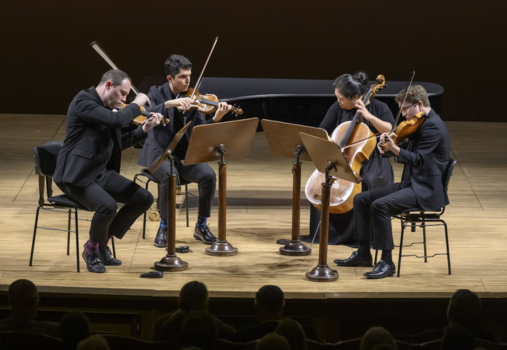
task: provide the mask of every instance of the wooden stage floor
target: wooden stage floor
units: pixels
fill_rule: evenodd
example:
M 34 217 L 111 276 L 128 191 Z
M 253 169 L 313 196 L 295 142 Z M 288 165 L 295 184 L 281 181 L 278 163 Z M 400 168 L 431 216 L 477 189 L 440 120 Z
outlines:
M 116 243 L 117 254 L 124 264 L 119 267 L 108 267 L 105 274 L 89 274 L 81 258 L 82 273 L 76 273 L 75 243 L 71 245 L 70 257 L 66 255 L 66 236 L 64 232 L 39 230 L 33 268 L 28 265 L 38 193 L 38 181 L 33 169 L 33 147 L 51 140 L 63 140 L 65 135 L 65 117 L 61 115 L 0 115 L 0 285 L 2 289 L 15 280 L 22 278 L 30 279 L 44 290 L 94 288 L 96 293 L 107 293 L 119 288 L 121 293 L 176 293 L 186 282 L 197 280 L 205 282 L 213 296 L 250 296 L 264 284 L 276 284 L 286 292 L 288 297 L 300 295 L 307 298 L 348 297 L 370 297 L 448 296 L 458 289 L 467 288 L 484 295 L 507 296 L 507 275 L 505 268 L 507 261 L 507 140 L 507 123 L 447 122 L 451 134 L 452 156 L 458 160 L 449 188 L 450 203 L 444 217 L 449 227 L 452 275 L 447 275 L 446 256 L 438 256 L 425 263 L 420 259 L 404 257 L 401 277 L 369 281 L 362 276 L 369 268 L 339 268 L 340 278 L 336 283 L 316 283 L 307 281 L 304 274 L 316 265 L 318 245 L 314 245 L 312 255 L 304 257 L 289 257 L 278 254 L 277 238 L 290 238 L 291 212 L 291 160 L 271 156 L 263 133 L 257 134 L 250 158 L 230 161 L 228 167 L 228 191 L 227 230 L 228 240 L 240 250 L 238 256 L 222 258 L 205 256 L 204 245 L 191 238 L 197 214 L 196 201 L 191 201 L 190 216 L 191 227 L 186 228 L 184 211 L 179 212 L 177 226 L 177 245 L 189 245 L 192 253 L 179 255 L 190 264 L 187 271 L 175 273 L 166 273 L 162 279 L 140 279 L 139 274 L 149 271 L 153 263 L 164 256 L 164 250 L 152 246 L 158 223 L 148 221 L 146 239 L 142 240 L 142 216 L 122 240 Z M 140 169 L 137 162 L 140 150 L 132 148 L 123 153 L 122 175 L 132 179 Z M 445 252 L 443 227 L 428 228 L 428 253 Z M 66 229 L 66 214 L 42 212 L 40 225 Z M 349 256 L 353 249 L 345 246 L 331 246 L 328 253 L 330 266 L 335 258 Z M 302 207 L 301 220 L 302 234 L 308 234 L 309 204 Z M 81 246 L 86 240 L 90 222 L 80 220 Z M 303 165 L 303 185 L 315 167 L 306 161 Z M 215 205 L 210 221 L 211 231 L 217 234 L 217 209 Z M 393 221 L 395 242 L 399 242 L 399 224 Z M 420 240 L 421 233 L 408 233 L 407 239 Z M 422 255 L 422 245 L 405 250 Z M 396 179 L 400 178 L 402 167 L 395 164 Z M 190 192 L 197 193 L 197 185 L 189 185 Z M 91 213 L 81 212 L 81 218 L 91 218 Z M 397 260 L 398 249 L 393 254 Z M 217 164 L 210 164 L 216 171 Z

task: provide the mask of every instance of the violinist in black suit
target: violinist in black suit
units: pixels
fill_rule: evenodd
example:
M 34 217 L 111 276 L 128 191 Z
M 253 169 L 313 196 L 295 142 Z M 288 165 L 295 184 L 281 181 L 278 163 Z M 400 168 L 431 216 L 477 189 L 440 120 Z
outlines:
M 380 261 L 373 270 L 364 274 L 368 278 L 382 278 L 394 275 L 396 270 L 392 257 L 393 242 L 391 220 L 391 215 L 400 210 L 420 207 L 426 210 L 438 210 L 450 203 L 442 180 L 450 158 L 450 138 L 445 124 L 430 106 L 429 100 L 425 89 L 419 85 L 414 85 L 409 88 L 406 100 L 402 106 L 405 91 L 400 92 L 395 98 L 399 105 L 403 116 L 409 121 L 419 112 L 425 112 L 425 119 L 419 129 L 398 147 L 386 132 L 380 137 L 387 140 L 385 147 L 378 146 L 381 153 L 387 155 L 394 155 L 396 162 L 405 164 L 401 182 L 360 193 L 354 198 L 355 238 L 360 240 L 359 249 L 348 258 L 343 260 L 339 259 L 335 260 L 338 266 L 357 266 L 372 267 L 372 257 L 370 251 L 370 243 L 373 237 L 373 248 L 382 250 L 382 256 Z
M 178 131 L 190 121 L 193 122 L 174 151 L 175 165 L 174 173 L 181 179 L 198 184 L 199 190 L 199 199 L 198 218 L 194 232 L 194 238 L 206 244 L 211 244 L 216 241 L 216 237 L 212 234 L 207 225 L 207 220 L 210 216 L 216 185 L 216 176 L 214 170 L 207 164 L 182 165 L 182 161 L 185 157 L 193 127 L 200 125 L 219 122 L 225 114 L 231 110 L 231 105 L 221 102 L 212 118 L 208 119 L 197 110 L 182 112 L 188 110 L 192 101 L 189 97 L 184 97 L 189 88 L 192 65 L 188 59 L 180 55 L 172 55 L 165 61 L 165 72 L 169 83 L 151 87 L 148 94 L 152 106 L 152 110 L 163 114 L 164 118 L 169 119 L 170 123 L 166 126 L 155 127 L 149 132 L 141 153 L 138 164 L 147 167 L 160 157 Z M 167 244 L 167 176 L 170 172 L 170 164 L 168 160 L 152 174 L 160 181 L 159 203 L 161 220 L 159 229 L 154 242 L 155 247 L 165 248 Z
M 54 180 L 58 187 L 74 201 L 95 212 L 90 226 L 90 237 L 83 252 L 83 257 L 86 262 L 88 271 L 102 273 L 106 271 L 105 265 L 116 266 L 121 265 L 121 261 L 113 258 L 107 244 L 112 235 L 121 239 L 138 217 L 151 207 L 154 199 L 149 192 L 119 174 L 121 163 L 121 151 L 146 138 L 146 132 L 161 122 L 162 114 L 152 113 L 145 123 L 133 131 L 123 134 L 120 129 L 129 125 L 141 112 L 140 107 L 150 101 L 145 94 L 139 94 L 129 106 L 118 111 L 114 109 L 120 102 L 124 102 L 131 88 L 131 80 L 127 74 L 119 70 L 110 70 L 104 74 L 98 86 L 80 91 L 70 104 L 67 114 L 66 138 L 62 149 L 59 154 L 54 176 Z M 117 214 L 117 202 L 125 204 Z

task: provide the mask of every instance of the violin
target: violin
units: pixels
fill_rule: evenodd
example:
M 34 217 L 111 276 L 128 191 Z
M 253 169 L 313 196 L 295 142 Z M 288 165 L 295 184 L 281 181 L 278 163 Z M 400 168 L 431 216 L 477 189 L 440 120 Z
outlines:
M 116 65 L 99 44 L 95 41 L 91 43 L 92 48 L 96 50 L 97 52 L 111 67 L 113 69 L 119 70 L 118 66 Z M 151 117 L 151 115 L 146 107 L 140 106 L 141 111 L 141 115 L 137 116 L 132 123 L 135 125 L 141 125 L 145 123 L 146 119 Z M 115 109 L 120 110 L 128 106 L 129 104 L 121 103 Z M 169 124 L 170 120 L 166 118 L 162 118 L 161 122 L 164 126 Z M 137 95 L 139 91 L 131 82 L 131 90 Z
M 352 120 L 342 123 L 336 127 L 331 136 L 332 140 L 339 145 L 348 163 L 355 175 L 359 176 L 362 165 L 372 154 L 376 146 L 376 140 L 373 134 L 367 125 L 359 120 L 361 114 L 358 110 Z M 356 194 L 361 193 L 361 184 L 353 183 L 339 178 L 333 177 L 331 188 L 329 212 L 335 214 L 339 214 L 349 212 L 353 207 L 353 200 Z M 305 194 L 308 199 L 314 206 L 320 210 L 322 206 L 322 197 L 321 184 L 325 182 L 325 175 L 316 170 L 309 179 L 305 188 Z M 377 92 L 386 86 L 384 76 L 380 75 L 376 79 L 378 83 L 371 86 L 364 98 L 363 102 L 366 106 L 368 101 L 375 96 Z
M 417 131 L 424 121 L 426 116 L 425 112 L 421 111 L 414 116 L 410 121 L 404 121 L 398 125 L 396 129 L 388 135 L 393 141 L 397 146 L 403 142 L 408 136 L 413 134 Z M 379 140 L 379 146 L 385 149 L 387 138 L 382 139 L 384 140 Z
M 140 106 L 141 114 L 133 119 L 132 124 L 137 125 L 143 125 L 146 121 L 147 119 L 151 117 L 151 115 L 145 106 Z M 128 104 L 122 103 L 120 103 L 115 109 L 120 110 L 128 106 Z M 162 118 L 161 122 L 164 126 L 170 123 L 170 120 L 166 118 Z
M 209 114 L 215 112 L 217 109 L 220 101 L 219 101 L 217 96 L 213 94 L 208 94 L 202 95 L 197 91 L 192 88 L 190 88 L 185 96 L 191 98 L 192 102 L 190 108 L 186 110 L 180 107 L 177 108 L 182 111 L 197 110 L 204 114 Z M 231 110 L 236 116 L 243 114 L 242 109 L 237 107 L 234 105 Z
M 180 107 L 176 107 L 180 110 L 184 112 L 188 110 L 198 110 L 204 114 L 208 114 L 212 113 L 216 111 L 218 107 L 220 102 L 217 96 L 212 94 L 208 94 L 202 95 L 199 93 L 198 89 L 202 81 L 203 74 L 205 70 L 216 45 L 218 40 L 218 35 L 216 38 L 198 79 L 195 88 L 190 88 L 184 97 L 189 97 L 191 100 L 191 104 L 190 108 L 186 110 Z M 242 109 L 237 107 L 234 105 L 231 110 L 236 116 L 243 114 Z

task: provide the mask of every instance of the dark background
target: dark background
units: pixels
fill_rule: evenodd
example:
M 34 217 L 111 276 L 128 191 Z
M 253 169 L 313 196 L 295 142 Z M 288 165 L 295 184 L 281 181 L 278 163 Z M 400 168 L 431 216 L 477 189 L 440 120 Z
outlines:
M 416 80 L 438 83 L 446 89 L 442 98 L 442 116 L 446 120 L 504 121 L 500 102 L 505 98 L 505 46 L 507 0 L 412 0 L 356 1 L 329 0 L 297 1 L 261 0 L 257 1 L 225 0 L 215 2 L 155 0 L 98 1 L 0 0 L 0 6 L 0 60 L 1 98 L 0 113 L 64 114 L 70 102 L 79 90 L 95 85 L 109 67 L 90 46 L 91 41 L 98 41 L 120 68 L 128 72 L 137 86 L 145 76 L 164 75 L 163 62 L 172 53 L 181 53 L 193 62 L 195 76 L 200 72 L 215 37 L 221 37 L 205 74 L 210 77 L 231 77 L 333 79 L 341 74 L 364 70 L 373 80 L 377 74 L 384 74 L 387 80 L 406 80 L 413 69 L 417 72 Z

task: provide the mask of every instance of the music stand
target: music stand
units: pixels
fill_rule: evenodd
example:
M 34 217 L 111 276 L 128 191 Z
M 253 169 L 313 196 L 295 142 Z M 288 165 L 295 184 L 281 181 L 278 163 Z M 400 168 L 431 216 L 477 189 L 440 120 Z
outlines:
M 307 280 L 319 282 L 335 281 L 340 277 L 337 271 L 330 269 L 327 263 L 329 216 L 330 191 L 333 179 L 333 175 L 345 180 L 356 183 L 360 183 L 362 179 L 352 171 L 339 146 L 332 141 L 322 139 L 302 132 L 300 135 L 306 149 L 319 172 L 325 173 L 325 183 L 322 184 L 322 203 L 321 216 L 320 237 L 318 265 L 311 271 L 306 273 Z
M 225 153 L 229 159 L 245 157 L 249 155 L 259 120 L 258 118 L 250 118 L 250 119 L 212 124 L 201 125 L 194 127 L 191 136 L 185 159 L 182 163 L 188 165 L 214 161 L 219 160 L 219 179 L 218 183 L 219 191 L 218 240 L 205 250 L 206 254 L 214 256 L 232 256 L 238 254 L 238 249 L 233 247 L 226 239 L 226 180 L 227 162 L 225 162 Z
M 292 172 L 293 176 L 292 211 L 292 230 L 291 241 L 279 250 L 281 255 L 298 256 L 311 255 L 311 248 L 307 247 L 300 239 L 300 216 L 301 184 L 301 164 L 300 159 L 307 160 L 312 160 L 310 156 L 304 147 L 299 132 L 309 134 L 324 139 L 328 139 L 328 133 L 323 129 L 263 119 L 261 123 L 269 145 L 271 152 L 275 155 L 294 159 Z
M 167 177 L 168 188 L 167 197 L 167 243 L 166 256 L 159 261 L 155 263 L 153 269 L 160 271 L 165 271 L 169 272 L 182 271 L 188 269 L 188 263 L 180 259 L 176 254 L 175 246 L 176 236 L 176 174 L 173 173 L 174 165 L 174 160 L 172 153 L 192 122 L 188 122 L 173 138 L 160 157 L 153 162 L 148 168 L 148 172 L 152 174 L 167 160 L 169 160 L 171 165 L 171 170 Z

